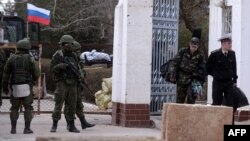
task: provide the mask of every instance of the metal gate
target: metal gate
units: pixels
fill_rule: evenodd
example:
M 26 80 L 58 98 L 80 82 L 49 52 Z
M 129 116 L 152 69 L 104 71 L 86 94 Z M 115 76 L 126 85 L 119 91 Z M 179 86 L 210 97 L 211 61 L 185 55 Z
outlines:
M 152 60 L 151 83 L 151 97 L 150 110 L 151 114 L 161 114 L 163 102 L 175 102 L 176 90 L 176 86 L 170 83 L 166 83 L 160 76 L 160 66 L 166 62 L 170 59 L 174 57 L 177 52 L 178 48 L 178 29 L 179 7 L 179 0 L 154 0 L 153 7 L 153 31 L 152 36 L 153 40 L 152 41 Z

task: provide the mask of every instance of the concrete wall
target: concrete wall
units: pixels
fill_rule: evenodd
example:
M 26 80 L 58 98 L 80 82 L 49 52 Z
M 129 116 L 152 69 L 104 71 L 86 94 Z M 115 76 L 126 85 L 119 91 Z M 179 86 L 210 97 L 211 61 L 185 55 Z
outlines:
M 224 125 L 228 125 L 232 124 L 232 118 L 233 112 L 232 107 L 220 106 L 210 106 L 194 104 L 182 104 L 168 103 L 164 103 L 163 110 L 162 120 L 163 120 L 162 138 L 166 141 L 222 141 L 224 136 L 223 129 L 224 129 Z
M 151 92 L 151 78 L 152 34 L 152 24 L 153 2 L 152 0 L 120 0 L 116 8 L 115 13 L 114 47 L 112 83 L 112 125 L 118 125 L 128 127 L 151 127 L 149 108 Z

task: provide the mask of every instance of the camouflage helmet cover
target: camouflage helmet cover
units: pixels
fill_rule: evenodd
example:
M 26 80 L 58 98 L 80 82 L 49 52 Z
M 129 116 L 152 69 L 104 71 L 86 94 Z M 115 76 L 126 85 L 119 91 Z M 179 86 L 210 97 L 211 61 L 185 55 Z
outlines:
M 31 49 L 31 45 L 29 41 L 30 40 L 24 39 L 20 40 L 17 42 L 17 49 L 21 49 L 30 50 Z
M 73 49 L 74 51 L 81 48 L 81 46 L 79 42 L 75 41 L 73 43 Z
M 74 40 L 72 36 L 70 35 L 63 35 L 60 39 L 59 44 L 66 43 L 72 43 L 73 45 Z

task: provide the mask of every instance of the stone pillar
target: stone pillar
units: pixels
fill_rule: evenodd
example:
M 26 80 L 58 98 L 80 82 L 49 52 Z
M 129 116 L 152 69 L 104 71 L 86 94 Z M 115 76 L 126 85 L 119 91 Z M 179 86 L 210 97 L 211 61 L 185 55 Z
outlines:
M 220 42 L 218 42 L 218 39 L 221 37 L 222 33 L 222 8 L 220 7 L 218 7 L 218 0 L 210 0 L 210 6 L 209 23 L 209 45 L 208 52 L 210 55 L 211 51 L 212 51 L 220 48 L 221 46 Z M 207 102 L 211 104 L 212 102 L 212 78 L 209 74 L 208 78 L 208 82 L 207 97 Z
M 250 57 L 249 53 L 250 53 L 249 43 L 250 31 L 250 21 L 249 16 L 250 8 L 249 10 L 250 5 L 250 1 L 248 0 L 231 0 L 232 2 L 232 12 L 233 10 L 232 17 L 232 35 L 233 39 L 232 46 L 236 53 L 238 77 L 238 85 L 243 91 L 246 95 L 250 103 L 250 90 L 249 85 L 250 75 L 249 71 L 250 67 L 250 60 L 249 62 Z
M 112 124 L 117 125 L 128 127 L 150 127 L 150 120 L 149 109 L 151 89 L 151 67 L 152 45 L 152 10 L 153 0 L 120 0 L 115 10 L 115 19 L 114 42 L 114 46 L 112 86 Z

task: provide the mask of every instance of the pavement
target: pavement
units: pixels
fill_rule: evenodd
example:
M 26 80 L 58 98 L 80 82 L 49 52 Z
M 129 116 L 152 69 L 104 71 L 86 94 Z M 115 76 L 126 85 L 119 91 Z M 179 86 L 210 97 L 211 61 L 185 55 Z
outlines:
M 150 118 L 154 124 L 151 128 L 130 128 L 112 125 L 111 120 L 111 115 L 105 114 L 107 115 L 101 114 L 86 114 L 86 118 L 88 122 L 96 124 L 93 128 L 90 128 L 82 130 L 80 124 L 79 119 L 75 120 L 76 127 L 82 132 L 78 133 L 69 133 L 66 128 L 66 124 L 63 113 L 61 119 L 58 124 L 58 128 L 56 133 L 50 133 L 50 129 L 52 125 L 51 113 L 43 113 L 39 115 L 35 115 L 32 122 L 31 129 L 35 132 L 32 134 L 23 134 L 24 122 L 23 113 L 20 114 L 17 124 L 17 134 L 10 134 L 10 127 L 11 129 L 9 115 L 8 113 L 0 113 L 0 141 L 35 141 L 37 137 L 52 137 L 73 138 L 71 137 L 80 138 L 88 138 L 92 136 L 105 137 L 152 137 L 157 139 L 161 139 L 162 120 L 162 116 L 151 116 Z M 250 120 L 246 120 L 248 121 L 235 122 L 236 125 L 250 125 Z M 241 108 L 250 111 L 250 106 L 246 106 Z
M 36 137 L 57 137 L 68 138 L 70 137 L 81 138 L 93 136 L 118 137 L 124 136 L 127 137 L 153 137 L 159 140 L 161 136 L 161 132 L 160 128 L 155 126 L 151 128 L 129 128 L 125 127 L 115 126 L 111 124 L 111 115 L 86 114 L 86 118 L 88 122 L 96 124 L 94 127 L 82 130 L 78 118 L 75 122 L 76 126 L 81 132 L 79 133 L 69 133 L 66 128 L 66 124 L 63 113 L 61 119 L 58 124 L 58 128 L 56 133 L 51 133 L 50 130 L 52 123 L 51 114 L 46 114 L 34 115 L 32 122 L 31 129 L 35 132 L 32 134 L 23 134 L 24 122 L 23 113 L 20 114 L 17 124 L 17 134 L 10 134 L 11 125 L 10 124 L 9 113 L 0 113 L 0 141 L 35 141 Z M 154 116 L 153 118 L 157 120 Z

